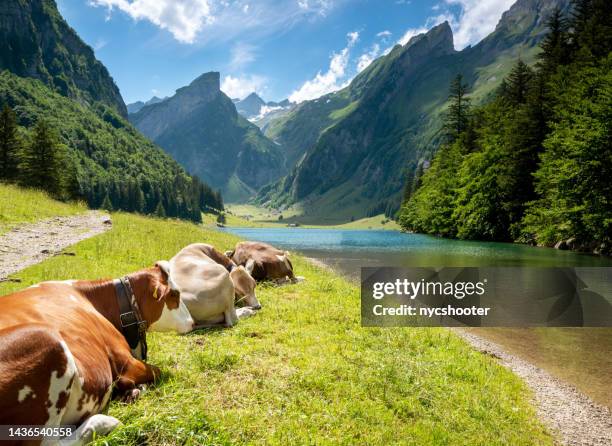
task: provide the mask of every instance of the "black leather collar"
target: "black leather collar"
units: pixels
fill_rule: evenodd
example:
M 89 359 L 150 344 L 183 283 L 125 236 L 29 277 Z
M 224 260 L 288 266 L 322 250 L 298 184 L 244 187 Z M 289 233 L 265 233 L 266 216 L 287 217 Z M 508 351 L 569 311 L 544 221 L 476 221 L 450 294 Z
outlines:
M 120 329 L 127 342 L 131 349 L 134 356 L 146 362 L 147 356 L 147 348 L 146 335 L 147 323 L 142 317 L 132 289 L 128 277 L 114 280 L 115 289 L 119 306 L 120 316 Z M 137 350 L 140 344 L 140 355 Z

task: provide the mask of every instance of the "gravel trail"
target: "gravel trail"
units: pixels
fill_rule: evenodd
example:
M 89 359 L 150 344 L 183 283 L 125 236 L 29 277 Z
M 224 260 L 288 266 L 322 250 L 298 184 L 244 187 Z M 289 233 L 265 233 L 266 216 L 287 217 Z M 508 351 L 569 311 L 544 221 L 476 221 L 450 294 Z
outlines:
M 72 253 L 62 251 L 67 247 L 83 240 L 104 232 L 112 227 L 110 216 L 104 213 L 96 211 L 89 211 L 85 213 L 73 216 L 61 217 L 56 217 L 29 224 L 23 224 L 0 236 L 0 281 L 18 280 L 14 278 L 9 280 L 9 276 L 27 267 L 40 262 L 48 257 L 60 254 L 73 255 Z
M 563 445 L 574 446 L 612 446 L 612 413 L 609 409 L 594 402 L 575 388 L 554 377 L 547 372 L 506 352 L 498 345 L 459 328 L 452 330 L 463 338 L 476 349 L 498 359 L 500 363 L 511 370 L 524 381 L 534 394 L 535 404 L 540 419 L 555 433 Z

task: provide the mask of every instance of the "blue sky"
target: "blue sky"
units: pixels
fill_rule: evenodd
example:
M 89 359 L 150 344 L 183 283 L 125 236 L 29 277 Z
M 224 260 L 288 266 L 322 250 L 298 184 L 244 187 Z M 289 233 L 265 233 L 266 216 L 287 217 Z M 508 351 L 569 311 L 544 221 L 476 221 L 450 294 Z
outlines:
M 475 44 L 494 29 L 503 13 L 515 0 L 167 0 L 57 0 L 61 13 L 85 41 L 94 48 L 97 56 L 107 67 L 117 83 L 127 103 L 148 99 L 154 95 L 168 96 L 206 71 L 221 71 L 222 90 L 232 97 L 243 97 L 254 90 L 267 100 L 279 100 L 289 97 L 295 101 L 311 99 L 342 87 L 370 62 L 399 42 L 404 43 L 411 37 L 447 19 L 455 32 L 455 48 L 460 49 L 469 44 Z

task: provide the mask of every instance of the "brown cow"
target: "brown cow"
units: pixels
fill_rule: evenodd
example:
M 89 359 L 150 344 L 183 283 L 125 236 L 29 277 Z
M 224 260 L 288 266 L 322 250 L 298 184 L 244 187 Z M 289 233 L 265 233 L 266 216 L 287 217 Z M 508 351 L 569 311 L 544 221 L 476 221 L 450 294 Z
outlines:
M 296 281 L 293 270 L 293 267 L 288 257 L 288 252 L 280 250 L 268 244 L 261 242 L 252 242 L 248 241 L 238 243 L 233 251 L 229 251 L 226 255 L 232 259 L 236 264 L 244 266 L 256 281 L 272 280 L 285 280 Z
M 94 433 L 104 435 L 113 430 L 119 423 L 115 418 L 99 414 L 106 408 L 113 392 L 129 401 L 139 395 L 139 386 L 154 382 L 160 375 L 159 369 L 135 358 L 133 354 L 142 355 L 144 337 L 138 336 L 136 349 L 132 350 L 120 328 L 127 313 L 120 315 L 118 280 L 85 281 L 46 282 L 0 298 L 0 425 L 42 425 L 52 427 L 72 425 L 79 426 L 75 438 L 66 439 L 61 443 L 80 445 L 90 442 Z M 169 276 L 169 262 L 159 262 L 156 266 L 124 277 L 125 296 L 133 295 L 132 308 L 140 317 L 145 327 L 151 330 L 175 330 L 182 333 L 192 330 L 194 323 Z

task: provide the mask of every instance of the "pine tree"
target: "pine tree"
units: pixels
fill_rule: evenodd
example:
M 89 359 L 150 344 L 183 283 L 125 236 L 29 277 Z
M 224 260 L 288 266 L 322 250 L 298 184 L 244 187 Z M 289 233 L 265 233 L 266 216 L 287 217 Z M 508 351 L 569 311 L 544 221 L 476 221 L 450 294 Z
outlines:
M 17 122 L 15 114 L 10 107 L 5 106 L 0 114 L 0 180 L 11 180 L 16 179 L 21 147 L 21 142 L 17 133 Z
M 42 189 L 54 195 L 60 195 L 62 188 L 62 168 L 63 158 L 57 136 L 54 131 L 45 120 L 42 119 L 37 122 L 30 144 L 26 147 L 21 167 L 21 174 L 23 183 L 29 187 Z
M 463 84 L 463 76 L 459 73 L 451 82 L 449 98 L 450 103 L 446 117 L 444 128 L 447 138 L 452 142 L 459 138 L 460 135 L 467 129 L 469 121 L 469 114 L 470 100 L 467 96 L 467 84 Z
M 64 176 L 62 189 L 64 190 L 65 198 L 70 199 L 80 199 L 84 198 L 84 194 L 81 188 L 81 184 L 79 180 L 78 170 L 77 165 L 74 161 L 67 164 L 67 170 Z
M 539 61 L 538 66 L 541 74 L 549 75 L 555 72 L 558 66 L 568 63 L 569 52 L 568 43 L 568 26 L 567 21 L 564 17 L 560 9 L 556 8 L 547 21 L 548 32 L 541 44 L 542 52 L 538 55 Z
M 100 208 L 110 212 L 113 211 L 113 206 L 110 198 L 108 193 L 107 193 L 104 198 L 101 204 Z
M 161 218 L 165 218 L 166 216 L 166 211 L 164 207 L 161 198 L 155 209 L 153 214 L 157 217 Z
M 142 190 L 138 184 L 136 184 L 135 187 L 136 188 L 133 207 L 135 212 L 139 213 L 143 213 L 145 208 L 145 198 L 144 194 Z
M 520 59 L 519 59 L 506 79 L 505 92 L 505 99 L 509 101 L 511 105 L 518 105 L 523 104 L 526 102 L 531 84 L 534 76 L 533 70 Z

